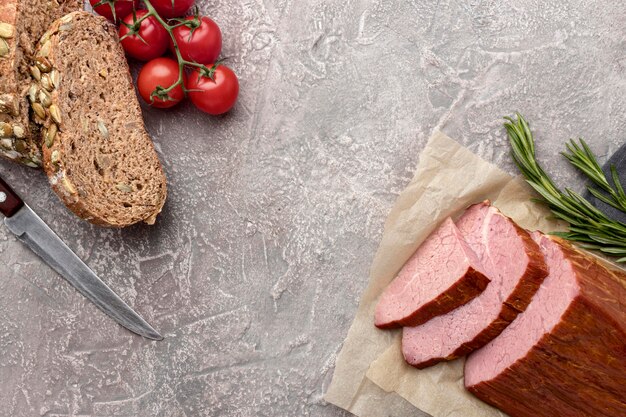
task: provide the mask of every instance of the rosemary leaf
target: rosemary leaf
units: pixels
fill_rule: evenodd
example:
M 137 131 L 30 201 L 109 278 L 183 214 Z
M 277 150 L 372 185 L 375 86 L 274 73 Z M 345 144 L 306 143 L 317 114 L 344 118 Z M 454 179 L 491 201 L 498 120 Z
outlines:
M 611 165 L 610 169 L 611 171 L 612 177 L 615 187 L 617 193 L 620 201 L 626 202 L 626 195 L 622 186 L 617 170 L 614 165 Z M 622 207 L 626 207 L 623 203 L 622 202 Z
M 619 205 L 612 199 L 599 191 L 591 187 L 588 187 L 588 190 L 593 196 L 607 204 L 617 209 L 622 210 L 623 208 Z

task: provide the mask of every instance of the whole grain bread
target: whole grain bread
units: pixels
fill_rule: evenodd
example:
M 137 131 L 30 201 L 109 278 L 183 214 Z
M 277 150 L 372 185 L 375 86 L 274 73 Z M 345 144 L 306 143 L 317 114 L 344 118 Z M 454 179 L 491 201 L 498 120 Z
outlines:
M 32 58 L 36 44 L 51 22 L 69 12 L 82 9 L 82 0 L 1 0 L 0 5 L 0 156 L 34 167 L 40 167 L 42 160 L 38 128 L 29 121 L 29 105 L 26 97 L 30 83 L 31 71 L 35 77 L 41 72 Z
M 146 131 L 124 53 L 119 43 L 115 27 L 105 19 L 85 12 L 73 12 L 54 22 L 41 39 L 36 54 L 37 59 L 47 67 L 38 81 L 34 81 L 29 93 L 32 97 L 33 119 L 42 126 L 43 165 L 54 190 L 65 204 L 78 216 L 98 225 L 123 227 L 142 221 L 153 224 L 166 199 L 166 179 L 152 142 Z

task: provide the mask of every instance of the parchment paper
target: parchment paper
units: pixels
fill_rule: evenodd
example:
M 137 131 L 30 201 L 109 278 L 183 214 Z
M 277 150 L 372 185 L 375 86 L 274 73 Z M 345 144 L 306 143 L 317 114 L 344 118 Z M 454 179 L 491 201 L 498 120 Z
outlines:
M 370 270 L 370 282 L 362 297 L 357 313 L 337 360 L 332 382 L 325 396 L 326 400 L 361 417 L 395 416 L 416 416 L 417 410 L 400 406 L 406 401 L 436 417 L 500 417 L 505 415 L 481 402 L 462 388 L 462 360 L 442 364 L 420 371 L 405 364 L 400 351 L 400 331 L 382 331 L 373 326 L 373 317 L 377 298 L 401 267 L 431 231 L 447 216 L 456 217 L 470 204 L 489 199 L 506 214 L 512 217 L 523 227 L 551 231 L 558 226 L 545 220 L 546 211 L 543 207 L 529 201 L 530 189 L 520 180 L 514 178 L 475 155 L 442 133 L 436 132 L 421 153 L 418 168 L 411 182 L 399 196 L 386 221 L 382 240 Z

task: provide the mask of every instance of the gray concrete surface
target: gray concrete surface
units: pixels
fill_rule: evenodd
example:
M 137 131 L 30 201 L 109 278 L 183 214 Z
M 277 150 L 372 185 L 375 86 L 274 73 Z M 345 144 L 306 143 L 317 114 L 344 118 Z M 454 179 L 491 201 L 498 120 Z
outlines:
M 241 78 L 241 97 L 233 113 L 212 119 L 187 105 L 170 112 L 144 109 L 148 127 L 156 142 L 169 178 L 170 192 L 166 208 L 156 226 L 116 230 L 101 229 L 77 220 L 59 202 L 40 173 L 0 161 L 0 172 L 87 263 L 167 337 L 157 344 L 134 336 L 109 320 L 0 227 L 0 416 L 346 416 L 345 412 L 325 403 L 322 397 L 332 375 L 334 362 L 355 312 L 388 210 L 411 176 L 429 134 L 438 127 L 485 158 L 514 173 L 500 119 L 518 109 L 534 124 L 540 158 L 561 183 L 581 184 L 558 155 L 567 138 L 583 135 L 603 160 L 626 138 L 626 33 L 626 5 L 620 1 L 595 2 L 590 0 L 503 1 L 273 0 L 233 1 L 203 1 L 200 8 L 222 25 L 225 55 Z

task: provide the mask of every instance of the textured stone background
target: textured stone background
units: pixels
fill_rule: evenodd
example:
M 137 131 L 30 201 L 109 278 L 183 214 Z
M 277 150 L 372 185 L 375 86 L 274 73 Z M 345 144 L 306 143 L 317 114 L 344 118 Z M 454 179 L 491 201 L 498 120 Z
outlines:
M 561 0 L 481 1 L 266 0 L 238 1 L 202 1 L 201 10 L 215 19 L 224 30 L 224 54 L 241 78 L 241 97 L 233 113 L 213 119 L 186 105 L 168 113 L 144 108 L 148 127 L 156 142 L 169 178 L 170 195 L 157 226 L 106 231 L 77 220 L 57 201 L 41 173 L 0 161 L 0 172 L 99 275 L 167 337 L 158 344 L 132 335 L 107 318 L 0 227 L 0 416 L 346 416 L 321 398 L 331 378 L 334 362 L 353 316 L 387 214 L 398 192 L 408 183 L 429 134 L 437 127 L 489 160 L 514 173 L 500 117 L 520 109 L 536 128 L 540 158 L 561 183 L 581 183 L 558 155 L 567 138 L 583 135 L 603 160 L 621 144 L 626 134 L 626 33 L 626 7 L 622 1 Z

